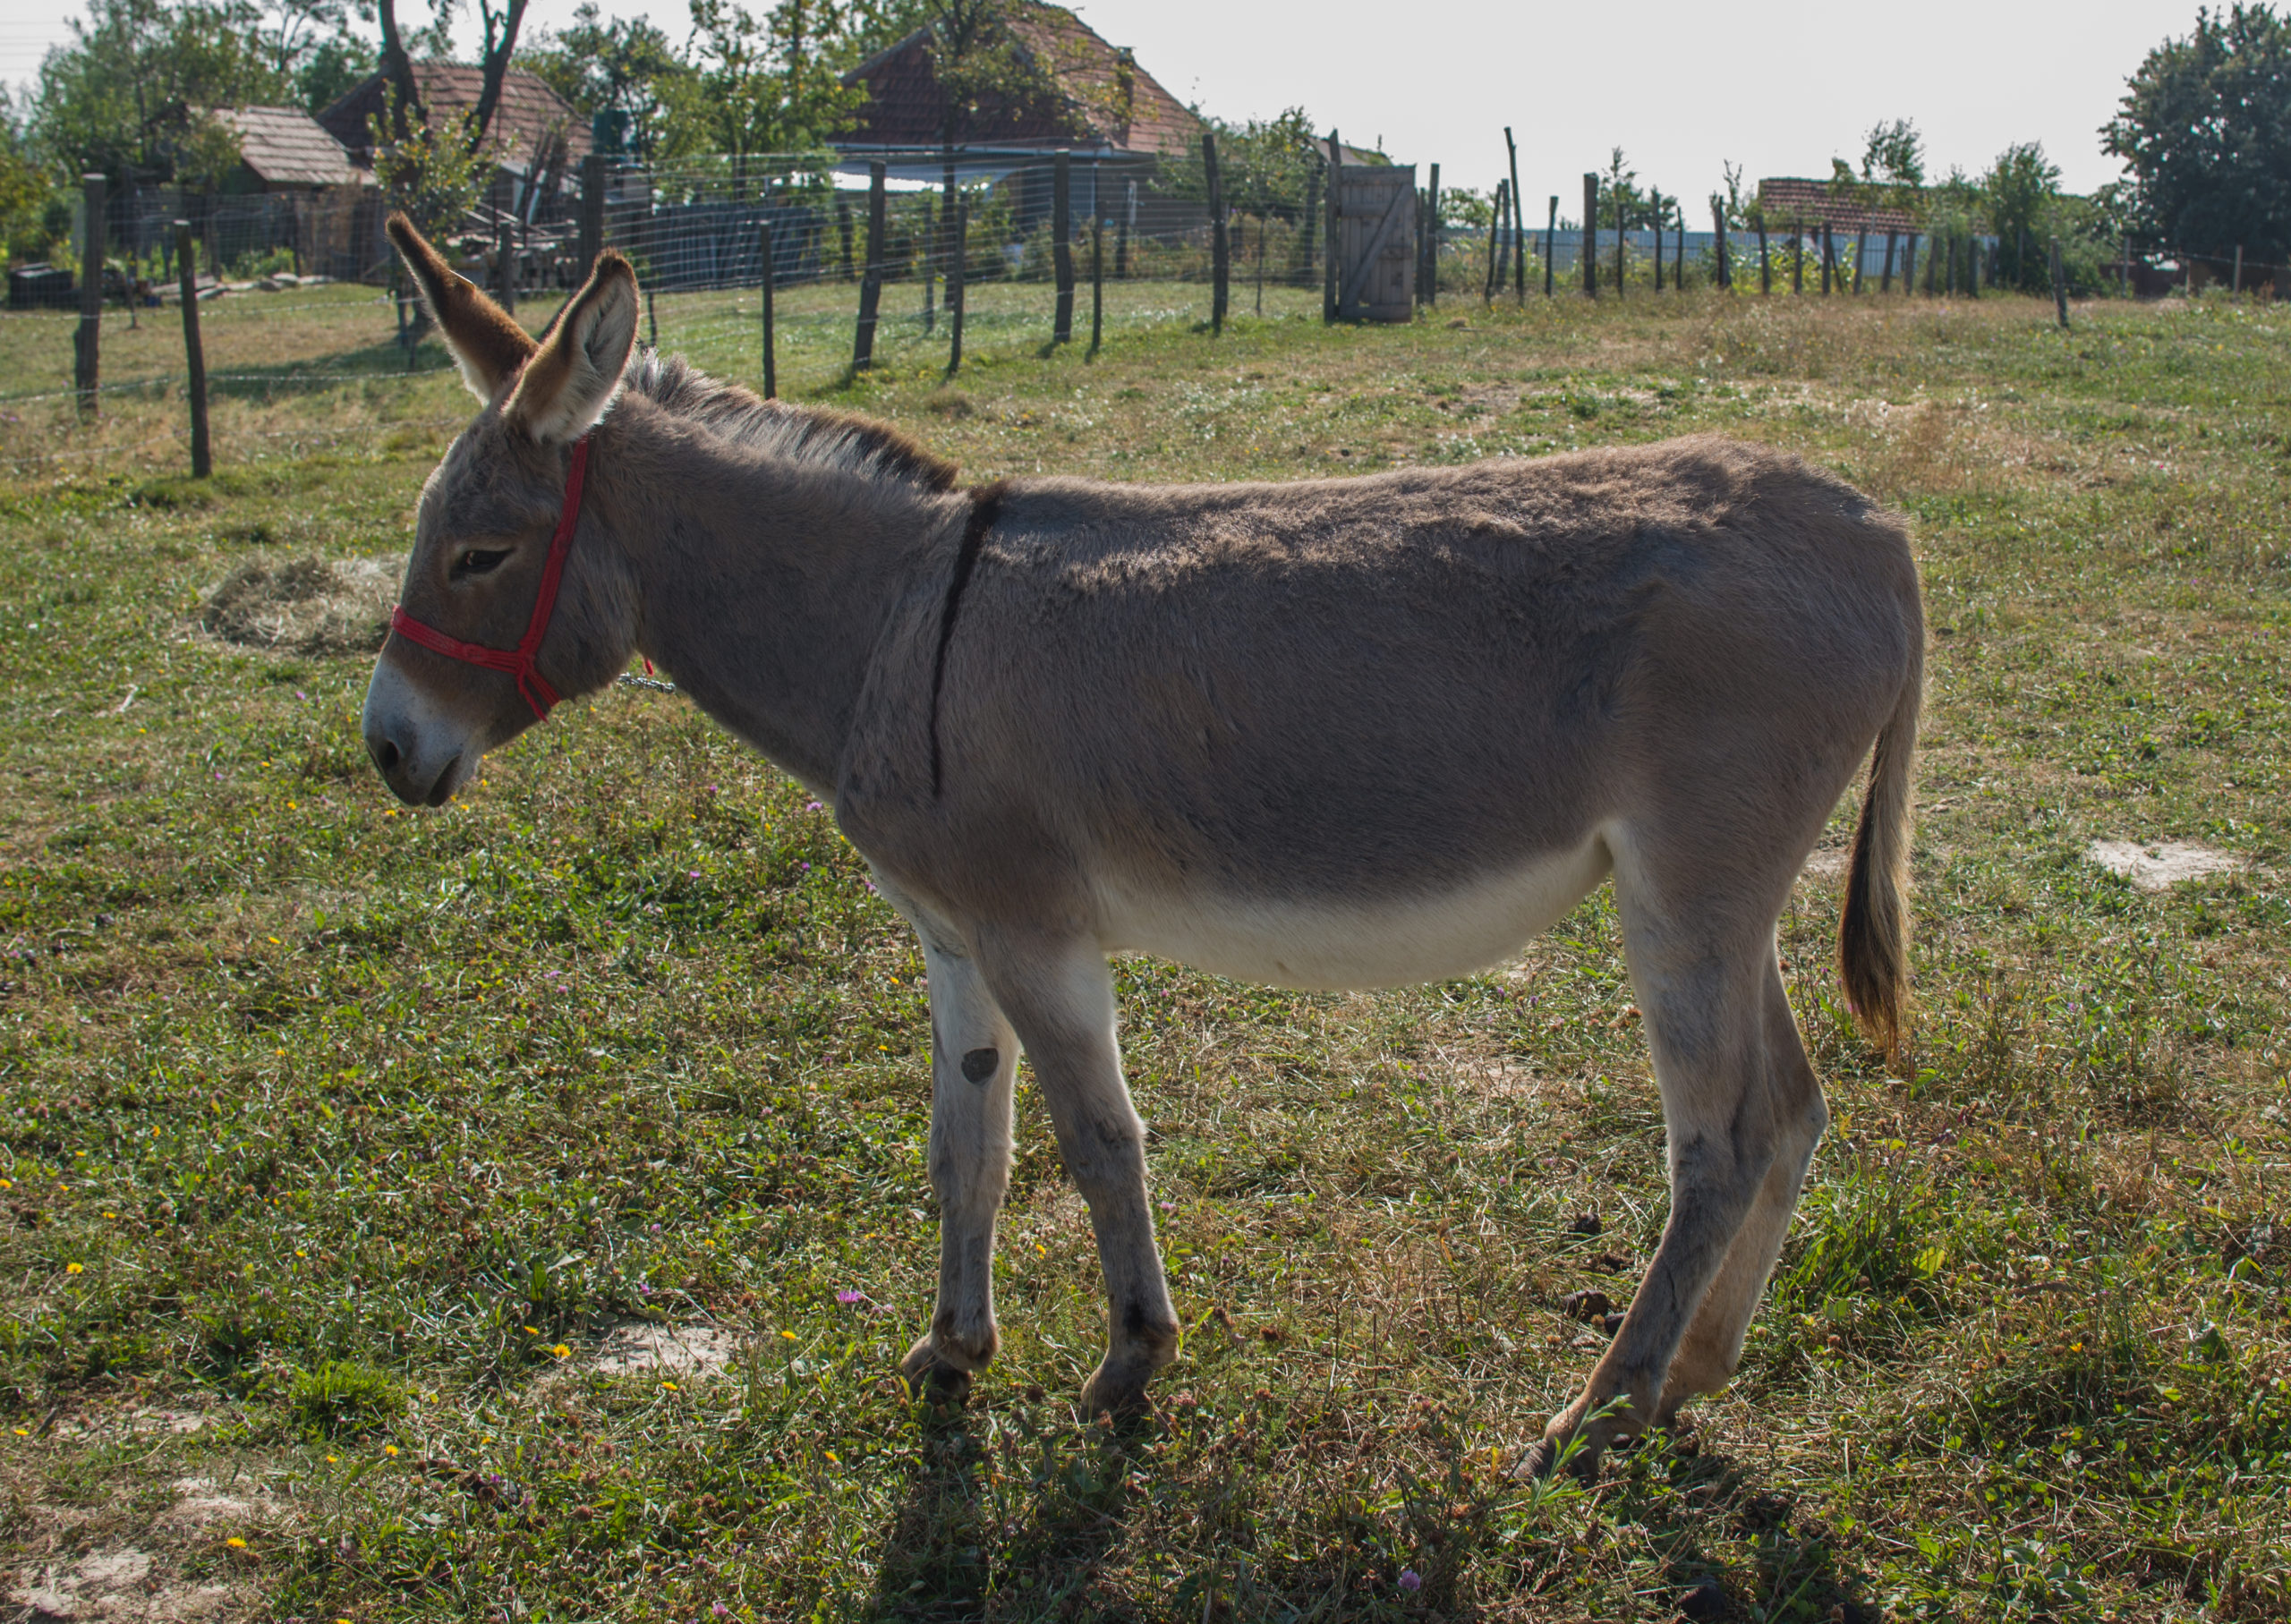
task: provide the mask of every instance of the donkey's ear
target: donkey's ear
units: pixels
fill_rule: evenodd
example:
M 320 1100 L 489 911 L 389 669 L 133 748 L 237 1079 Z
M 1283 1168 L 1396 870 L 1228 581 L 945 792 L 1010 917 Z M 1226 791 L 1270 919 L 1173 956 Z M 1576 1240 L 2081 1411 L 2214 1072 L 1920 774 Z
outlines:
M 589 279 L 559 314 L 504 408 L 504 420 L 518 425 L 541 444 L 565 444 L 579 438 L 597 422 L 614 399 L 634 344 L 638 313 L 637 281 L 632 267 L 617 251 L 608 250 L 600 255 Z
M 537 347 L 535 340 L 511 317 L 474 285 L 456 272 L 402 212 L 392 213 L 386 229 L 418 284 L 468 387 L 481 402 L 489 403 Z

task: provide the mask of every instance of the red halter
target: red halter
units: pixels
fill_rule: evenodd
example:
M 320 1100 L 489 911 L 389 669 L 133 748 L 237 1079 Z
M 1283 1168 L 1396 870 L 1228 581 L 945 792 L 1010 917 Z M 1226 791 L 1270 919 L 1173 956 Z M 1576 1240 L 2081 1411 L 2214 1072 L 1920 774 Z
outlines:
M 416 643 L 448 658 L 512 675 L 519 692 L 540 720 L 545 720 L 549 709 L 558 703 L 558 696 L 537 670 L 536 656 L 549 623 L 559 588 L 561 573 L 578 521 L 589 444 L 585 435 L 574 444 L 563 509 L 549 547 L 529 626 L 515 650 L 506 650 L 460 641 L 413 619 L 399 606 L 393 608 L 390 627 Z

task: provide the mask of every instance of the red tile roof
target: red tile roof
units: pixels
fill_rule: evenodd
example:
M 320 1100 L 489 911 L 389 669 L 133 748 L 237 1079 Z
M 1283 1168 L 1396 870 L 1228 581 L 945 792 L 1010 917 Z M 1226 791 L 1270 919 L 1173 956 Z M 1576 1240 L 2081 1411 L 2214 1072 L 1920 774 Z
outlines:
M 1758 201 L 1768 229 L 1818 227 L 1827 223 L 1833 230 L 1912 233 L 1921 228 L 1906 210 L 1885 207 L 1835 187 L 1831 181 L 1795 178 L 1768 178 L 1759 182 Z
M 505 75 L 500 99 L 488 136 L 487 148 L 498 162 L 524 166 L 561 141 L 567 164 L 577 164 L 591 149 L 589 128 L 544 81 L 528 72 L 512 69 Z M 336 138 L 359 162 L 370 162 L 370 119 L 386 112 L 386 79 L 377 72 L 319 114 L 316 121 Z M 474 111 L 482 90 L 483 74 L 481 68 L 431 62 L 413 64 L 416 86 L 431 123 L 457 112 Z
M 1200 122 L 1136 62 L 1128 51 L 1111 47 L 1069 10 L 1038 0 L 1021 0 L 1011 8 L 1013 30 L 1054 81 L 1060 93 L 1057 106 L 988 106 L 962 135 L 968 145 L 1043 145 L 1067 141 L 1103 143 L 1122 152 L 1182 153 L 1200 128 Z M 865 85 L 871 94 L 853 129 L 838 140 L 841 146 L 931 147 L 941 140 L 945 99 L 933 71 L 927 30 L 917 30 L 847 72 L 845 82 Z
M 268 185 L 310 186 L 371 184 L 372 175 L 354 166 L 341 143 L 310 115 L 298 107 L 255 106 L 217 109 L 215 119 L 235 132 L 239 137 L 241 160 L 250 171 Z

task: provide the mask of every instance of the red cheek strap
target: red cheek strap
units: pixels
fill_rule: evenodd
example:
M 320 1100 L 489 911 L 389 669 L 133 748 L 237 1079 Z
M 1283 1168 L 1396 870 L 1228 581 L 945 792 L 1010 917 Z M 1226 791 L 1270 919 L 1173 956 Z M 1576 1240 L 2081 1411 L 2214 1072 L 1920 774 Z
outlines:
M 537 670 L 537 654 L 553 614 L 565 563 L 578 521 L 589 446 L 586 435 L 573 446 L 564 506 L 549 547 L 529 626 L 515 650 L 503 650 L 458 640 L 411 617 L 401 606 L 393 607 L 390 629 L 419 645 L 453 659 L 513 676 L 518 691 L 541 721 L 551 709 L 560 698 Z

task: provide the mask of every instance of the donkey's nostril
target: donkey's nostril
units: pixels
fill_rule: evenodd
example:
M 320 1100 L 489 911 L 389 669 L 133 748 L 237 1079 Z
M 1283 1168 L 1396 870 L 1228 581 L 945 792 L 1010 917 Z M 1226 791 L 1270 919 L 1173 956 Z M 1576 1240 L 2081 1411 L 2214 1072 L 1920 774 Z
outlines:
M 370 753 L 379 770 L 386 776 L 393 772 L 401 761 L 401 752 L 394 742 L 384 736 L 368 740 Z

